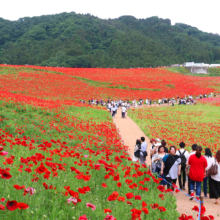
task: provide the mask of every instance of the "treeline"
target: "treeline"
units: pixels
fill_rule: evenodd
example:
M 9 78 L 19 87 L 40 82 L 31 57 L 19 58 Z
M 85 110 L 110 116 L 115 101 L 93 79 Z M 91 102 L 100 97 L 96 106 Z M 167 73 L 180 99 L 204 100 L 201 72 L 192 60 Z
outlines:
M 113 67 L 120 68 L 141 67 L 160 66 L 167 65 L 189 61 L 211 63 L 220 63 L 220 36 L 216 34 L 211 34 L 200 31 L 196 28 L 183 24 L 177 24 L 172 26 L 169 19 L 161 19 L 157 17 L 153 17 L 145 19 L 137 19 L 131 16 L 123 16 L 117 19 L 113 19 L 103 20 L 88 14 L 82 15 L 73 13 L 67 13 L 29 18 L 30 17 L 21 18 L 16 21 L 10 21 L 0 18 L 0 63 L 13 64 L 25 64 L 47 66 L 88 67 Z

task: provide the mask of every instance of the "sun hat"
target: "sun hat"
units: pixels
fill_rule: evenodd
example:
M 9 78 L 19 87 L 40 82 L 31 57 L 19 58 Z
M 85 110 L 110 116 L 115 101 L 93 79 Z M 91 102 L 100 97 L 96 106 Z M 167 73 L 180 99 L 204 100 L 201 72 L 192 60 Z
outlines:
M 152 138 L 153 139 L 150 139 L 151 144 L 153 141 L 156 142 L 156 140 Z
M 158 142 L 160 142 L 160 139 L 158 138 L 155 140 Z

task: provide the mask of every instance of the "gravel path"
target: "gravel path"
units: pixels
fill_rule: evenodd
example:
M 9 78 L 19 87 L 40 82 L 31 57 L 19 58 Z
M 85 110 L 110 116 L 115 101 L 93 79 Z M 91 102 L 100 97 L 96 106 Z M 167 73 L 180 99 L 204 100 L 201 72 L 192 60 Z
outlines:
M 124 142 L 124 145 L 129 146 L 129 153 L 133 158 L 135 143 L 136 143 L 136 139 L 140 139 L 141 136 L 145 137 L 147 144 L 148 157 L 147 158 L 147 165 L 150 165 L 149 149 L 151 145 L 149 139 L 140 128 L 130 117 L 122 118 L 121 115 L 121 109 L 119 108 L 117 113 L 115 117 L 114 116 L 113 121 L 118 129 L 119 133 L 121 137 Z M 188 197 L 183 193 L 179 192 L 180 193 L 175 193 L 175 197 L 177 198 L 177 211 L 182 214 L 183 213 L 189 215 L 193 215 L 197 220 L 196 216 L 197 212 L 191 210 L 195 206 L 199 206 L 199 203 L 195 201 L 190 201 Z M 216 201 L 209 199 L 204 199 L 204 204 L 206 208 L 206 215 L 212 215 L 214 216 L 216 220 L 220 220 L 220 202 L 219 200 L 219 205 L 215 205 L 214 202 Z M 159 107 L 159 105 L 155 105 L 154 107 Z M 187 188 L 185 192 L 188 192 Z

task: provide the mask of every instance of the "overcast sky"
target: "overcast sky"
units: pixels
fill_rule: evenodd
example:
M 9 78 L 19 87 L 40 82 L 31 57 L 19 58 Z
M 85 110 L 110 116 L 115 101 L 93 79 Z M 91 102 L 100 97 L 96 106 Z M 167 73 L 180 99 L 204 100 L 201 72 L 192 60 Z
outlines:
M 185 23 L 206 32 L 216 33 L 220 34 L 220 23 L 219 25 L 220 17 L 219 0 L 211 0 L 207 1 L 201 0 L 128 0 L 62 0 L 58 1 L 54 0 L 7 0 L 1 1 L 0 8 L 0 17 L 10 20 L 16 20 L 22 17 L 30 17 L 43 15 L 56 14 L 64 12 L 71 12 L 73 11 L 77 13 L 84 14 L 89 13 L 102 19 L 117 18 L 123 15 L 131 15 L 137 18 L 147 18 L 153 16 L 157 16 L 161 18 L 169 18 L 173 24 L 178 23 Z

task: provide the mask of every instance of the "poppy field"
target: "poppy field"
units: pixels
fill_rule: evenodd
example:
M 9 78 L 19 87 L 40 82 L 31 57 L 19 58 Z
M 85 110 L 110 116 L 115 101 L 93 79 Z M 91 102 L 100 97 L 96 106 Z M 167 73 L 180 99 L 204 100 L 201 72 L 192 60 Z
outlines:
M 144 99 L 149 98 L 152 100 L 157 100 L 160 98 L 185 97 L 185 95 L 196 95 L 220 91 L 220 77 L 201 77 L 189 76 L 171 72 L 164 68 L 155 69 L 151 68 L 145 69 L 104 69 L 98 68 L 92 69 L 78 68 L 55 68 L 51 67 L 21 66 L 8 66 L 0 65 L 0 97 L 5 97 L 5 99 L 12 99 L 16 101 L 22 101 L 42 106 L 50 105 L 48 106 L 72 105 L 80 100 L 101 99 L 107 100 L 108 98 L 113 99 L 130 100 L 143 98 Z
M 184 76 L 180 74 L 171 73 L 163 69 L 131 69 L 127 70 L 107 69 L 81 69 L 0 65 L 0 192 L 0 219 L 14 219 L 18 220 L 35 219 L 64 220 L 69 219 L 86 220 L 96 219 L 101 220 L 156 219 L 194 219 L 176 212 L 176 198 L 161 186 L 159 186 L 160 179 L 153 175 L 147 167 L 131 161 L 131 156 L 127 153 L 128 146 L 124 146 L 110 115 L 104 107 L 79 103 L 79 100 L 100 99 L 129 99 L 148 98 L 157 99 L 162 95 L 168 97 L 185 95 L 185 93 L 194 95 L 216 91 L 220 79 L 214 77 L 210 78 L 199 77 L 195 80 L 190 76 Z M 158 129 L 154 123 L 155 119 L 159 120 L 161 125 L 166 124 L 166 120 L 169 115 L 168 108 L 130 110 L 130 115 L 140 126 L 149 135 L 167 139 L 168 144 L 176 143 L 173 136 L 176 124 Z M 202 115 L 203 123 L 195 120 L 192 124 L 194 129 L 207 130 L 206 136 L 211 135 L 212 141 L 199 137 L 203 144 L 209 143 L 214 151 L 216 146 L 210 143 L 217 141 L 218 121 L 210 127 L 212 122 L 206 121 L 202 111 L 193 110 L 194 106 L 190 109 L 186 107 L 175 112 L 177 108 L 171 110 L 176 118 L 180 112 L 188 121 L 191 114 L 196 118 Z M 179 133 L 178 140 L 185 138 L 187 144 L 198 140 L 194 136 L 182 129 L 183 133 Z M 209 115 L 218 116 L 217 107 L 213 107 Z M 185 125 L 179 117 L 180 125 Z M 185 80 L 185 85 L 181 82 Z M 207 105 L 207 115 L 209 106 Z

